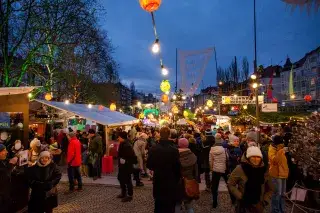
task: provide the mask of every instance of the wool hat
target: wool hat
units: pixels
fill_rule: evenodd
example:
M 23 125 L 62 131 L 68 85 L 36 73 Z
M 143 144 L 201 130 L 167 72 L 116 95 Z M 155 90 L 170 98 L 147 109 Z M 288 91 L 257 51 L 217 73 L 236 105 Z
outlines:
M 41 145 L 40 139 L 39 141 L 37 138 L 34 138 L 30 143 L 30 147 L 32 148 L 36 147 L 40 147 Z
M 233 136 L 229 137 L 229 140 L 232 145 L 234 142 L 234 141 L 238 141 L 239 143 L 239 138 L 237 136 L 231 135 Z
M 275 135 L 272 139 L 274 144 L 276 145 L 284 143 L 284 141 L 282 137 L 278 135 Z
M 253 147 L 249 147 L 247 150 L 247 152 L 246 157 L 249 158 L 255 156 L 263 158 L 261 150 L 257 147 L 255 146 L 251 146 Z
M 49 151 L 42 151 L 39 156 L 39 159 L 43 157 L 49 157 L 50 159 L 51 155 Z
M 68 134 L 71 138 L 76 136 L 76 132 L 72 131 L 69 131 L 69 134 Z
M 205 136 L 212 136 L 213 135 L 211 130 L 209 129 L 208 128 L 205 132 Z
M 178 144 L 179 148 L 188 148 L 189 146 L 189 141 L 185 138 L 181 138 L 178 140 Z
M 119 132 L 118 136 L 122 138 L 123 139 L 127 139 L 128 135 L 127 137 L 127 132 L 123 131 L 121 132 Z
M 0 152 L 6 149 L 6 146 L 2 144 L 0 144 Z
M 148 135 L 145 133 L 140 133 L 139 136 L 139 138 L 146 139 L 144 140 L 148 139 Z

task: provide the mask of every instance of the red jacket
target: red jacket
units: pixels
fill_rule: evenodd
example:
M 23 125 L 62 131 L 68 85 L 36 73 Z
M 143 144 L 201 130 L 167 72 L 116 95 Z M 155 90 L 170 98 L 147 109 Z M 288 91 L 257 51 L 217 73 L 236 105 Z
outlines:
M 68 165 L 75 167 L 80 166 L 81 166 L 82 161 L 81 156 L 81 144 L 79 140 L 75 137 L 72 137 L 69 142 L 67 156 L 67 161 Z

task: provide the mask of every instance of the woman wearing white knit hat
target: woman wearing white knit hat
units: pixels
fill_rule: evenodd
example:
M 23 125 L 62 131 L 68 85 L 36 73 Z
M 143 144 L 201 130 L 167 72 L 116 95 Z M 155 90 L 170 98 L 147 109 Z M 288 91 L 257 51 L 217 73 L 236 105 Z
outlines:
M 236 208 L 236 212 L 239 213 L 245 212 L 248 213 L 263 213 L 265 208 L 270 202 L 273 191 L 273 185 L 269 176 L 268 173 L 265 173 L 264 164 L 262 160 L 262 155 L 261 150 L 257 147 L 253 146 L 248 148 L 241 158 L 241 164 L 237 166 L 231 174 L 228 181 L 228 187 L 232 195 L 237 199 Z

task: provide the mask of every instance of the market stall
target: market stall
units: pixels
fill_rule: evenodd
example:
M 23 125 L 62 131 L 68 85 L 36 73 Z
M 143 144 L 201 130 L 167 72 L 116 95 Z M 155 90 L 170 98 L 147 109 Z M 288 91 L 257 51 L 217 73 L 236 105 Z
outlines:
M 106 148 L 108 153 L 109 138 L 108 134 L 112 128 L 130 126 L 139 122 L 139 120 L 133 117 L 116 111 L 112 111 L 108 108 L 101 105 L 74 104 L 72 103 L 58 102 L 42 100 L 37 99 L 32 102 L 30 109 L 38 112 L 42 110 L 47 114 L 47 123 L 51 123 L 55 126 L 54 121 L 62 122 L 63 128 L 70 127 L 77 130 L 87 130 L 90 128 L 97 128 L 98 125 L 103 125 L 104 131 L 106 142 Z M 41 109 L 38 108 L 40 103 Z

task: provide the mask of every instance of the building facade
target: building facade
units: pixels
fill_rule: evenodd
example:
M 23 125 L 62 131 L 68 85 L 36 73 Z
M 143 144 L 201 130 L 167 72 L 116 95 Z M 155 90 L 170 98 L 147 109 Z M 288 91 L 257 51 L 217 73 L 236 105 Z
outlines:
M 288 102 L 303 102 L 305 95 L 311 95 L 313 101 L 317 102 L 320 101 L 320 47 L 319 47 L 305 55 L 305 56 L 298 61 L 292 64 L 288 58 L 283 70 L 280 75 L 281 79 L 281 94 L 285 97 L 284 100 Z M 291 67 L 293 71 L 293 89 L 295 97 L 294 99 L 290 98 L 289 89 L 290 84 L 289 79 L 290 77 Z

